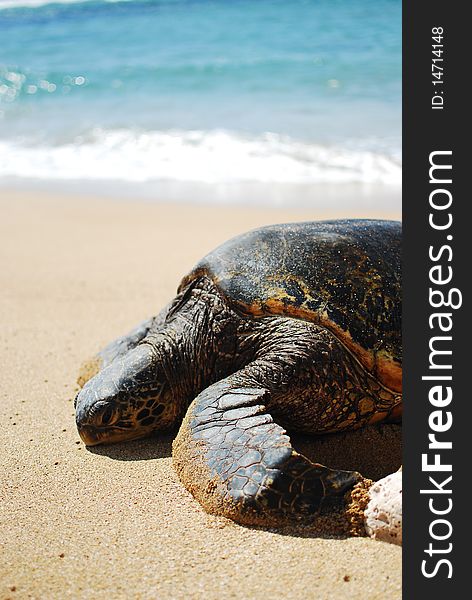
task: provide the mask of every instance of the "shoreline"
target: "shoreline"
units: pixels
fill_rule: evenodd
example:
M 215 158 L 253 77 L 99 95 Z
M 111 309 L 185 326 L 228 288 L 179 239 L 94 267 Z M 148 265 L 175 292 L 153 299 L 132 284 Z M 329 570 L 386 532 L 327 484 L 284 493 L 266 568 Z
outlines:
M 27 196 L 38 195 L 49 197 L 112 200 L 116 202 L 148 203 L 173 206 L 208 207 L 250 209 L 255 208 L 267 210 L 309 211 L 320 217 L 327 215 L 333 217 L 337 215 L 341 216 L 401 219 L 402 207 L 402 190 L 400 185 L 364 184 L 357 183 L 275 184 L 248 182 L 225 184 L 211 184 L 184 182 L 145 182 L 141 183 L 112 181 L 63 181 L 6 178 L 0 181 L 0 195 L 4 196 L 10 194 Z
M 4 464 L 0 521 L 0 597 L 5 598 L 173 598 L 247 598 L 258 600 L 283 593 L 287 599 L 307 598 L 356 600 L 401 598 L 401 547 L 363 538 L 314 537 L 239 526 L 228 520 L 206 514 L 180 483 L 171 465 L 172 436 L 164 435 L 108 447 L 84 448 L 75 429 L 73 401 L 80 364 L 107 343 L 162 307 L 174 294 L 181 277 L 208 251 L 235 234 L 269 223 L 347 216 L 370 216 L 361 212 L 347 214 L 334 204 L 327 210 L 179 204 L 96 197 L 0 189 L 0 287 L 6 292 L 0 296 L 0 354 L 2 365 L 0 426 L 4 435 L 0 458 Z M 364 453 L 371 472 L 397 464 L 399 432 L 392 428 L 384 437 L 371 428 L 368 435 L 324 440 L 298 439 L 298 448 L 339 464 L 361 460 Z M 389 443 L 379 450 L 380 438 Z

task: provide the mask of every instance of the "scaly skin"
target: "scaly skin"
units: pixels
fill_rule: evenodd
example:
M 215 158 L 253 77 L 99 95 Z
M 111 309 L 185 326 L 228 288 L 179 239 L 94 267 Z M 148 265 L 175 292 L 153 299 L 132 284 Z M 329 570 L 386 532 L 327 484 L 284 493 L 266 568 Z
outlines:
M 348 471 L 333 470 L 311 461 L 294 450 L 283 428 L 276 424 L 266 408 L 270 403 L 270 394 L 266 389 L 254 387 L 251 366 L 205 389 L 192 404 L 173 444 L 173 463 L 181 480 L 207 511 L 229 517 L 241 523 L 271 525 L 285 520 L 316 515 L 325 505 L 331 506 L 333 501 L 342 499 L 345 492 L 361 479 L 360 474 Z
M 170 303 L 156 316 L 143 321 L 125 335 L 118 338 L 110 343 L 91 359 L 83 363 L 80 369 L 78 377 L 78 382 L 81 387 L 85 385 L 87 381 L 109 365 L 117 358 L 123 358 L 129 351 L 133 349 L 147 336 L 151 329 L 155 331 L 159 330 L 164 324 L 172 303 Z

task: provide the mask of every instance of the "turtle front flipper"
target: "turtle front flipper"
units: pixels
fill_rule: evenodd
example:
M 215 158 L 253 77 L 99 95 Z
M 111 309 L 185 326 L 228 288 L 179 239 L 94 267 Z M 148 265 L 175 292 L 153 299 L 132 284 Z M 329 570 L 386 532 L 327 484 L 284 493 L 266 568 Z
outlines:
M 225 516 L 242 523 L 260 525 L 280 524 L 283 519 L 301 518 L 315 515 L 333 499 L 339 498 L 361 478 L 357 472 L 332 470 L 320 464 L 314 463 L 294 450 L 283 428 L 276 424 L 265 408 L 270 396 L 268 389 L 255 387 L 253 381 L 241 371 L 205 389 L 192 403 L 173 445 L 173 459 L 175 468 L 182 482 L 208 512 Z

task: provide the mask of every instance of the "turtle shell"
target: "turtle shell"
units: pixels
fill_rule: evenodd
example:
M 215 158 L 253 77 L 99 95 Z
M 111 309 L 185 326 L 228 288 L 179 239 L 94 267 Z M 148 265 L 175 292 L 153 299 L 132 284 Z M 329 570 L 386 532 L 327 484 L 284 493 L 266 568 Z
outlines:
M 228 241 L 203 258 L 181 284 L 181 289 L 197 277 L 204 275 L 210 277 L 236 311 L 255 318 L 271 315 L 283 315 L 316 323 L 331 331 L 380 382 L 396 391 L 401 391 L 401 223 L 392 221 L 368 220 L 338 220 L 331 221 L 292 223 L 264 227 L 238 236 Z

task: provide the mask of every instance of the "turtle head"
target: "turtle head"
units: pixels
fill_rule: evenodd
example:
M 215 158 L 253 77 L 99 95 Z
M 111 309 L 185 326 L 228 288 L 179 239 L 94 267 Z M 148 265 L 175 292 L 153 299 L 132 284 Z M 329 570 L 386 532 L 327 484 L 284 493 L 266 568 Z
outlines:
M 176 424 L 177 416 L 177 405 L 173 398 L 160 361 L 149 344 L 142 344 L 115 360 L 87 382 L 77 396 L 75 402 L 77 427 L 82 440 L 89 446 L 105 443 L 111 443 L 144 437 L 152 431 L 169 429 Z

